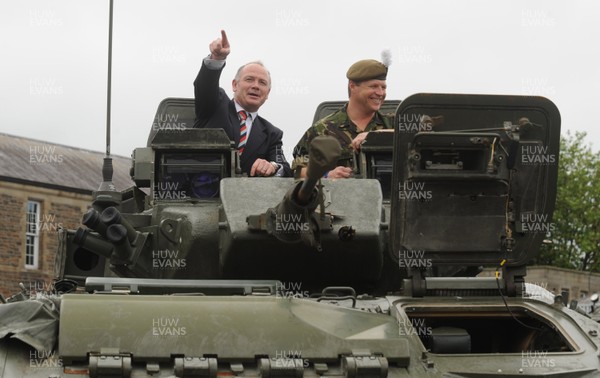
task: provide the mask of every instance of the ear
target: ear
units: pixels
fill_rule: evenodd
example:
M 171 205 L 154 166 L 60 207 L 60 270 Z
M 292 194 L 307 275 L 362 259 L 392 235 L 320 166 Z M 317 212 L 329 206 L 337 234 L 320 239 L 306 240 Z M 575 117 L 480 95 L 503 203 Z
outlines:
M 232 81 L 232 88 L 233 92 L 236 92 L 237 90 L 237 82 L 234 78 Z

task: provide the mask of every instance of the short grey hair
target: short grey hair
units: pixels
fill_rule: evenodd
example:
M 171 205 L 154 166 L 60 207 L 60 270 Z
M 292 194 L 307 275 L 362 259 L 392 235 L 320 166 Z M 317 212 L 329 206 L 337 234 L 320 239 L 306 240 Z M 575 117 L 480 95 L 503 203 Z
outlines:
M 270 72 L 262 62 L 263 61 L 252 61 L 243 65 L 238 69 L 234 78 L 234 80 L 238 83 L 241 78 L 241 73 L 243 69 L 247 66 L 251 64 L 256 64 L 262 67 L 266 70 L 268 76 L 269 82 L 269 89 L 271 86 L 271 77 Z

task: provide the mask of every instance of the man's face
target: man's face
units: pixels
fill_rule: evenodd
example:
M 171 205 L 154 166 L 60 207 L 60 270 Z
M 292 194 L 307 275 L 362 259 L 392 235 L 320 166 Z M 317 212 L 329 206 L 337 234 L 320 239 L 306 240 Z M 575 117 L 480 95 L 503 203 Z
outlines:
M 265 68 L 258 64 L 249 64 L 244 67 L 240 73 L 239 81 L 233 80 L 232 85 L 235 100 L 246 110 L 250 112 L 256 112 L 267 99 L 270 91 L 270 78 Z
M 374 79 L 356 83 L 350 80 L 350 96 L 355 100 L 356 104 L 365 110 L 365 111 L 374 112 L 379 110 L 385 99 L 387 85 L 385 80 L 380 80 Z

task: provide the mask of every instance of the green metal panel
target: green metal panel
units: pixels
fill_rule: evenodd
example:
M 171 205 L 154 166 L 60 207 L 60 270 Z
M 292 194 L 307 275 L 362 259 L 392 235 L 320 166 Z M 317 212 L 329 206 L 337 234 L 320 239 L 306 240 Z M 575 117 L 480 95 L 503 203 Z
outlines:
M 269 297 L 137 296 L 119 295 L 65 295 L 62 299 L 59 350 L 60 356 L 67 361 L 86 359 L 88 352 L 98 352 L 104 348 L 117 348 L 120 352 L 131 353 L 134 359 L 167 359 L 174 355 L 199 356 L 205 354 L 216 355 L 220 361 L 233 361 L 254 360 L 256 356 L 275 356 L 282 351 L 297 351 L 306 359 L 313 361 L 338 361 L 339 355 L 350 354 L 354 350 L 369 350 L 373 353 L 380 353 L 390 361 L 406 364 L 409 358 L 408 341 L 399 334 L 397 325 L 393 317 L 323 304 L 309 300 Z

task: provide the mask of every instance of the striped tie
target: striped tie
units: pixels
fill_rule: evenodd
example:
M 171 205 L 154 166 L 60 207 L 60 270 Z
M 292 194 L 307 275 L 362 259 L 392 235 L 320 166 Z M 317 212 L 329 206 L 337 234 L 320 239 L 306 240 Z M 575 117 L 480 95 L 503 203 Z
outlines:
M 238 116 L 240 121 L 240 139 L 238 147 L 239 152 L 240 156 L 243 153 L 247 138 L 247 134 L 246 121 L 249 115 L 246 111 L 242 110 L 238 112 Z

